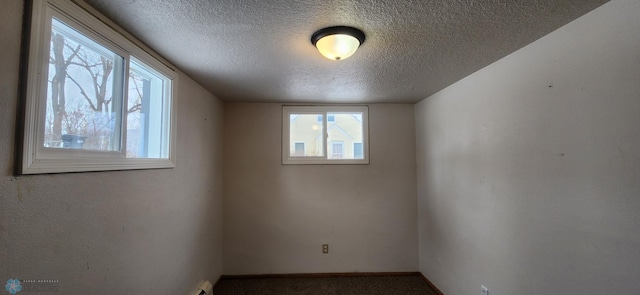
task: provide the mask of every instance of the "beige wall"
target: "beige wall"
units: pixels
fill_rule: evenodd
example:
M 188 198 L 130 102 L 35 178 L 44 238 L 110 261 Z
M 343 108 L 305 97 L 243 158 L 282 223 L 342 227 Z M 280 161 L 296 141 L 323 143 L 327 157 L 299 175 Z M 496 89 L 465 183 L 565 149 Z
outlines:
M 178 148 L 176 169 L 24 176 L 14 177 L 14 141 L 18 94 L 18 80 L 22 1 L 2 1 L 0 12 L 0 27 L 2 39 L 0 43 L 0 281 L 5 283 L 7 279 L 55 279 L 60 281 L 60 294 L 191 294 L 201 279 L 216 280 L 222 272 L 222 206 L 222 103 L 181 73 L 177 103 L 178 117 Z
M 280 104 L 225 104 L 224 223 L 224 274 L 302 273 L 388 271 L 417 271 L 417 227 L 414 113 L 412 105 L 393 105 L 375 104 L 369 106 L 371 165 L 281 165 L 281 127 L 282 109 Z M 330 254 L 321 254 L 322 243 L 330 243 Z
M 421 271 L 447 294 L 478 294 L 482 283 L 494 294 L 636 294 L 640 275 L 640 134 L 640 18 L 640 4 L 633 0 L 615 0 L 414 106 L 410 105 L 373 104 L 369 106 L 371 165 L 281 165 L 281 104 L 224 104 L 181 73 L 178 103 L 178 161 L 176 169 L 24 176 L 13 177 L 18 89 L 19 47 L 22 1 L 4 1 L 0 16 L 2 39 L 0 46 L 0 279 L 58 279 L 63 294 L 132 294 L 136 293 L 189 294 L 201 279 L 215 280 L 221 274 L 394 271 Z M 330 254 L 321 254 L 322 243 L 330 244 Z
M 480 285 L 484 284 L 494 294 L 638 294 L 640 271 L 640 2 L 633 0 L 615 0 L 419 103 L 416 107 L 420 249 L 420 270 L 446 294 L 480 294 Z

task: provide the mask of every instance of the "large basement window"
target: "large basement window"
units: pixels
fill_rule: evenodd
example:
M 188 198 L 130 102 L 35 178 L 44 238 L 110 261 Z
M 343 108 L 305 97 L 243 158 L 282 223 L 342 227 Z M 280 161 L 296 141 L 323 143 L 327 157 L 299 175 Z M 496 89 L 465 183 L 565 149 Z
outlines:
M 27 77 L 23 150 L 21 173 L 27 174 L 110 170 L 164 168 L 174 167 L 175 151 L 175 113 L 173 108 L 177 75 L 173 70 L 134 43 L 133 38 L 125 36 L 97 18 L 105 18 L 89 8 L 83 8 L 67 0 L 33 0 Z
M 364 106 L 283 106 L 283 127 L 282 160 L 283 164 L 369 164 L 368 141 L 368 108 Z

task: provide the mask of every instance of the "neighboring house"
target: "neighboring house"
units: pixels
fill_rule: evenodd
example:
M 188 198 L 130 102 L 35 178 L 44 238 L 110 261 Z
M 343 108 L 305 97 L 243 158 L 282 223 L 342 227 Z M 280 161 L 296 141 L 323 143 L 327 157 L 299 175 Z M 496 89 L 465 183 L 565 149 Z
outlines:
M 324 121 L 323 115 L 309 114 L 298 114 L 290 116 L 290 150 L 293 156 L 308 157 L 323 156 L 325 149 L 329 159 L 363 159 L 363 126 L 361 114 L 341 113 L 328 113 L 326 120 L 328 135 L 326 148 L 323 147 L 323 142 L 322 138 Z

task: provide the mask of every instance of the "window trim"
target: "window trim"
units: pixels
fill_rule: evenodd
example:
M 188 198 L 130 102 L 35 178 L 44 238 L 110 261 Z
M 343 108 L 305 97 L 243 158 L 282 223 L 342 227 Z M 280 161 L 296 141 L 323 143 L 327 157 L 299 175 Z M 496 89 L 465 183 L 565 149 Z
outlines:
M 69 0 L 32 0 L 30 15 L 30 31 L 28 37 L 26 64 L 26 83 L 24 83 L 24 121 L 21 144 L 22 157 L 16 170 L 17 174 L 31 174 L 140 169 L 171 168 L 175 167 L 176 153 L 176 107 L 178 83 L 178 74 L 172 66 L 136 39 L 88 5 Z M 47 72 L 52 21 L 54 16 L 103 46 L 124 57 L 124 69 L 125 77 L 123 82 L 121 115 L 125 111 L 127 103 L 129 60 L 134 58 L 171 80 L 171 86 L 168 92 L 168 133 L 170 134 L 168 142 L 168 158 L 126 158 L 126 117 L 120 123 L 121 151 L 100 151 L 52 148 L 44 147 L 44 124 L 47 98 Z
M 297 105 L 282 105 L 282 164 L 287 165 L 293 164 L 314 165 L 367 165 L 370 163 L 369 156 L 369 125 L 368 106 L 358 105 L 313 105 L 309 106 Z M 363 159 L 329 159 L 328 136 L 328 118 L 327 113 L 339 113 L 341 112 L 362 112 L 362 116 L 363 136 L 362 140 L 363 148 Z M 292 157 L 290 149 L 290 122 L 289 118 L 291 113 L 300 114 L 319 114 L 323 115 L 323 142 L 324 156 L 320 157 Z M 343 149 L 345 148 L 343 143 Z

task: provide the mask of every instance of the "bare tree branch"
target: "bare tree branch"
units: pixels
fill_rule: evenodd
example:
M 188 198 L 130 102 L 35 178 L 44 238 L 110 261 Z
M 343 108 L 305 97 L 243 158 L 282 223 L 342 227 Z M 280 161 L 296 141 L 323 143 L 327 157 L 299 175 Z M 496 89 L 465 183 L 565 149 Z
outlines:
M 134 79 L 130 79 L 132 80 L 136 91 L 138 95 L 138 100 L 141 100 L 143 96 L 143 95 L 140 90 L 140 88 L 137 82 L 137 76 L 133 74 L 130 74 L 130 77 Z
M 84 58 L 82 57 L 78 57 L 83 64 L 78 65 L 86 69 L 89 73 L 91 77 L 93 84 L 94 92 L 98 97 L 99 91 L 98 86 L 97 75 L 98 74 L 94 73 L 91 66 L 89 66 L 89 62 Z M 96 110 L 101 109 L 101 103 L 97 97 L 97 104 L 98 106 Z
M 91 109 L 92 109 L 95 111 L 97 111 L 97 107 L 94 105 L 92 101 L 88 96 L 83 88 L 74 78 L 67 74 L 66 76 L 79 88 L 80 92 L 85 99 L 90 105 Z
M 68 66 L 71 61 L 78 53 L 81 48 L 81 45 L 78 45 L 75 50 L 73 50 L 72 54 L 69 56 L 65 62 L 66 66 Z
M 137 94 L 136 104 L 129 108 L 128 113 L 131 113 L 142 109 L 142 105 L 141 101 L 143 97 L 143 94 L 140 89 L 141 88 L 138 84 L 138 76 L 131 72 L 130 74 L 131 80 L 133 83 L 135 90 Z
M 68 64 L 73 65 L 74 65 L 82 67 L 94 67 L 102 65 L 100 64 L 102 63 L 90 64 L 83 64 L 75 62 L 71 62 Z
M 131 113 L 136 111 L 141 110 L 142 106 L 142 105 L 143 104 L 139 103 L 137 104 L 136 104 L 130 108 L 128 109 L 128 113 Z

